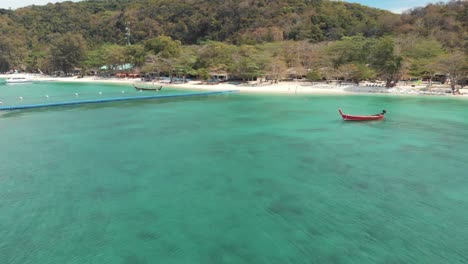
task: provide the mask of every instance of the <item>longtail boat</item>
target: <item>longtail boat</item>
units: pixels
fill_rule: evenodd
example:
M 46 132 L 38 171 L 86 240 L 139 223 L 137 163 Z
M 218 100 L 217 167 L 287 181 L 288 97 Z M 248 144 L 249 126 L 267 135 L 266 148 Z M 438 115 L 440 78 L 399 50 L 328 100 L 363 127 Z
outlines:
M 134 84 L 133 85 L 136 90 L 144 90 L 159 91 L 162 89 L 162 86 L 156 87 L 139 87 Z
M 341 109 L 338 110 L 344 121 L 363 121 L 380 120 L 384 119 L 384 116 L 386 112 L 386 110 L 383 110 L 382 113 L 377 114 L 373 115 L 364 115 L 366 116 L 358 115 L 352 115 L 344 114 Z

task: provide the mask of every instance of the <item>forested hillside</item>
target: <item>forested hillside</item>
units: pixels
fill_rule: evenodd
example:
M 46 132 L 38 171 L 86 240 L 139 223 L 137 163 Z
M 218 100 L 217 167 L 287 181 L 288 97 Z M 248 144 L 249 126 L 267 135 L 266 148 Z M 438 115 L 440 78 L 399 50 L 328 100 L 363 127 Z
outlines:
M 399 58 L 402 70 L 406 64 L 406 74 L 421 75 L 421 69 L 412 64 L 423 58 L 430 59 L 456 52 L 467 54 L 467 1 L 452 1 L 446 4 L 433 4 L 412 10 L 402 15 L 346 2 L 321 0 L 226 0 L 222 1 L 206 0 L 89 0 L 75 3 L 69 2 L 27 7 L 15 10 L 0 10 L 0 72 L 16 68 L 30 71 L 39 68 L 48 72 L 58 70 L 67 72 L 76 67 L 92 68 L 104 64 L 131 63 L 142 67 L 147 61 L 153 61 L 153 69 L 181 67 L 192 74 L 203 75 L 212 70 L 223 70 L 243 76 L 245 72 L 251 71 L 250 76 L 271 72 L 271 60 L 283 68 L 301 75 L 313 71 L 317 78 L 325 78 L 324 69 L 329 69 L 328 75 L 346 64 L 362 67 L 366 65 L 372 76 L 379 76 L 379 69 L 372 67 L 374 59 L 368 56 L 378 43 L 387 41 L 393 59 Z M 367 51 L 367 56 L 358 58 L 337 59 L 338 54 L 330 52 L 344 43 L 360 46 L 351 48 L 357 53 Z M 423 54 L 410 50 L 419 45 L 431 47 L 430 54 Z M 206 48 L 221 47 L 223 55 L 214 55 L 214 62 L 207 59 L 213 51 Z M 234 65 L 247 58 L 260 57 L 254 62 L 243 61 L 244 66 Z M 295 57 L 305 59 L 292 59 L 291 51 L 297 53 Z
M 154 36 L 165 35 L 181 41 L 185 44 L 195 44 L 203 40 L 225 41 L 237 44 L 256 43 L 265 41 L 296 40 L 309 40 L 313 41 L 336 40 L 344 36 L 362 34 L 367 37 L 378 36 L 391 32 L 399 16 L 388 12 L 350 3 L 315 0 L 284 0 L 280 1 L 268 0 L 243 1 L 235 0 L 224 1 L 204 0 L 139 0 L 135 1 L 117 0 L 108 0 L 100 1 L 92 0 L 75 3 L 68 2 L 23 8 L 5 14 L 15 25 L 24 29 L 28 36 L 36 38 L 40 42 L 48 42 L 51 34 L 80 33 L 90 42 L 96 44 L 104 42 L 124 44 L 125 27 L 129 24 L 132 30 L 133 42 L 137 43 Z

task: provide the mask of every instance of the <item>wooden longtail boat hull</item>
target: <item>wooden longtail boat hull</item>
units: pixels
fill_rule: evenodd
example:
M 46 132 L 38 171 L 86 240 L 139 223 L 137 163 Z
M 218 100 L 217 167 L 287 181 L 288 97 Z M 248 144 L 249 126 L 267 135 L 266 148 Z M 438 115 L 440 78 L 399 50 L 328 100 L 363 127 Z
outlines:
M 160 91 L 162 88 L 162 86 L 158 87 L 139 87 L 135 85 L 133 85 L 136 90 L 147 90 L 156 91 Z
M 371 115 L 364 116 L 352 115 L 343 114 L 343 113 L 341 109 L 339 109 L 339 113 L 340 113 L 344 121 L 365 121 L 380 120 L 384 119 L 384 115 L 383 114 Z

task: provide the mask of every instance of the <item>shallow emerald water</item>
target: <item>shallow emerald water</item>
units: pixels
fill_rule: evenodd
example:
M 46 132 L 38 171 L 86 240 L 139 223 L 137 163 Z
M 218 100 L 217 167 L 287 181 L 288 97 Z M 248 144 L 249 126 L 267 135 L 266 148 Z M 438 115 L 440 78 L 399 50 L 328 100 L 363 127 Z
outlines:
M 116 84 L 70 83 L 46 82 L 29 83 L 7 84 L 0 78 L 0 106 L 13 106 L 18 105 L 41 104 L 60 102 L 66 102 L 82 100 L 89 100 L 107 98 L 116 98 L 155 95 L 159 95 L 181 93 L 181 91 L 174 90 L 166 87 L 160 91 L 136 91 L 131 84 L 124 85 Z M 152 87 L 149 83 L 148 87 Z
M 467 100 L 439 97 L 335 96 L 296 95 L 291 96 L 231 94 L 190 99 L 175 99 L 112 103 L 0 113 L 0 263 L 259 263 L 468 263 L 468 214 L 468 137 Z M 15 99 L 25 93 L 39 101 L 43 94 L 58 95 L 102 91 L 120 96 L 121 89 L 133 94 L 132 87 L 104 85 L 51 83 L 9 87 L 0 84 L 0 100 Z M 386 121 L 354 124 L 341 121 L 337 111 L 339 107 L 352 114 L 376 113 L 385 108 L 388 112 Z

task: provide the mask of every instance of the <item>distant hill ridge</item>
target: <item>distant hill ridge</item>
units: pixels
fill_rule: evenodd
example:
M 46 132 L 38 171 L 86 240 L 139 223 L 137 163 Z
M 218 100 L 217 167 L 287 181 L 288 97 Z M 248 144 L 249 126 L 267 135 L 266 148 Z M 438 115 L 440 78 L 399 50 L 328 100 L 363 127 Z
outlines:
M 98 44 L 107 42 L 121 44 L 125 43 L 125 28 L 130 27 L 132 42 L 137 43 L 159 35 L 166 35 L 181 41 L 185 44 L 195 44 L 205 40 L 212 40 L 242 44 L 287 40 L 308 40 L 315 42 L 340 39 L 344 36 L 350 36 L 361 34 L 367 37 L 373 37 L 393 33 L 406 33 L 431 34 L 425 31 L 453 31 L 466 31 L 467 1 L 452 1 L 447 4 L 432 5 L 414 10 L 401 16 L 390 12 L 352 3 L 322 0 L 174 0 L 170 1 L 162 0 L 91 0 L 78 2 L 65 2 L 40 6 L 30 6 L 13 11 L 0 9 L 0 19 L 14 25 L 15 33 L 26 34 L 28 38 L 40 43 L 48 41 L 53 34 L 70 32 L 82 34 L 89 42 Z M 0 29 L 3 34 L 8 33 L 7 23 L 0 23 Z M 456 27 L 464 27 L 464 30 Z
M 14 10 L 0 9 L 0 72 L 17 68 L 32 70 L 40 68 L 49 71 L 61 71 L 69 72 L 79 66 L 94 67 L 110 63 L 114 64 L 125 62 L 137 65 L 143 65 L 148 56 L 154 55 L 170 68 L 177 64 L 191 70 L 204 70 L 196 74 L 206 76 L 206 70 L 219 69 L 241 72 L 234 67 L 237 62 L 253 71 L 266 71 L 267 65 L 262 61 L 250 61 L 252 54 L 267 53 L 269 60 L 279 59 L 291 69 L 295 67 L 285 51 L 291 43 L 302 43 L 316 54 L 311 57 L 338 56 L 333 66 L 335 71 L 342 63 L 357 63 L 366 67 L 376 67 L 376 61 L 369 57 L 369 48 L 359 48 L 359 43 L 372 46 L 381 43 L 388 48 L 388 59 L 402 66 L 409 65 L 408 71 L 420 76 L 428 73 L 422 71 L 424 65 L 430 65 L 428 61 L 418 61 L 422 58 L 431 59 L 431 65 L 437 62 L 435 58 L 441 54 L 468 54 L 468 26 L 467 13 L 468 1 L 451 1 L 447 3 L 430 4 L 424 7 L 413 9 L 401 15 L 378 9 L 341 1 L 314 0 L 133 0 L 89 0 L 77 2 L 65 2 L 40 6 L 31 6 Z M 344 57 L 339 54 L 330 54 L 324 47 L 341 42 L 347 45 L 355 41 L 357 50 L 343 50 L 350 56 Z M 240 49 L 236 52 L 229 50 L 212 61 L 203 62 L 208 47 L 217 47 L 221 49 Z M 313 59 L 300 62 L 300 68 L 309 70 Z M 295 51 L 295 58 L 304 53 L 304 48 L 299 48 Z M 180 45 L 184 47 L 182 56 L 179 49 Z M 155 58 L 148 59 L 155 64 Z M 242 62 L 241 57 L 249 59 Z M 251 52 L 253 46 L 257 51 Z
M 211 40 L 231 42 L 236 44 L 265 42 L 283 40 L 309 40 L 314 42 L 339 39 L 343 36 L 362 34 L 367 37 L 378 36 L 392 32 L 394 21 L 399 20 L 399 15 L 390 12 L 351 3 L 316 0 L 229 0 L 224 1 L 202 0 L 139 0 L 135 1 L 121 0 L 91 0 L 79 2 L 65 2 L 40 6 L 32 6 L 5 13 L 17 27 L 24 28 L 24 33 L 40 42 L 47 42 L 51 34 L 72 32 L 83 34 L 88 41 L 95 43 L 124 43 L 126 26 L 130 28 L 133 42 L 137 43 L 158 35 L 166 35 L 181 41 L 185 44 L 194 44 L 207 39 Z

